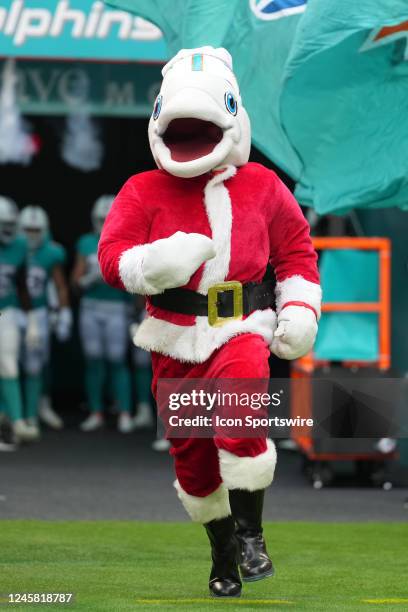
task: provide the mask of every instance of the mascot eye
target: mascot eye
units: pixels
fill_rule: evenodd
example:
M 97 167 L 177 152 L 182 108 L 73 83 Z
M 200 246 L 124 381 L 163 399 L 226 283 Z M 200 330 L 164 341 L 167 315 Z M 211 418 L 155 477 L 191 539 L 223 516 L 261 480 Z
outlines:
M 156 120 L 159 116 L 161 111 L 162 103 L 162 95 L 159 95 L 156 100 L 153 111 L 153 119 Z
M 237 114 L 237 110 L 238 106 L 237 101 L 234 96 L 231 92 L 226 92 L 224 97 L 225 99 L 225 103 L 226 107 L 229 112 L 230 113 L 235 116 Z

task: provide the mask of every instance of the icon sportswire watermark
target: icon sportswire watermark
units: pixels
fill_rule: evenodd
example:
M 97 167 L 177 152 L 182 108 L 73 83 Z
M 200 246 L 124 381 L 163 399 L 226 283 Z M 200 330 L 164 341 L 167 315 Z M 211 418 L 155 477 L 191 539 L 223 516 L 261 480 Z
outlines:
M 158 382 L 157 394 L 158 415 L 167 438 L 228 436 L 234 438 L 266 436 L 284 438 L 293 435 L 307 435 L 316 438 L 382 438 L 408 435 L 408 431 L 404 433 L 402 406 L 404 402 L 404 380 L 395 378 L 318 378 L 313 380 L 291 379 L 162 379 Z

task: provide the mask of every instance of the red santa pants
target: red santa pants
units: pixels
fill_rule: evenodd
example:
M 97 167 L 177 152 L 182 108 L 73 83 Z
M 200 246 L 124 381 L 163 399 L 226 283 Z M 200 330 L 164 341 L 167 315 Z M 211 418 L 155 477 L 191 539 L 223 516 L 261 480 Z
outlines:
M 276 459 L 275 450 L 272 443 L 264 438 L 175 438 L 171 439 L 172 446 L 171 453 L 174 458 L 175 468 L 178 482 L 183 491 L 190 496 L 201 498 L 208 496 L 216 491 L 224 480 L 226 488 L 238 488 L 254 490 L 268 486 L 272 480 Z M 260 335 L 250 334 L 243 334 L 233 338 L 214 352 L 206 362 L 198 364 L 185 363 L 157 353 L 152 353 L 153 376 L 152 389 L 155 397 L 159 378 L 253 378 L 269 379 L 269 350 L 265 341 Z

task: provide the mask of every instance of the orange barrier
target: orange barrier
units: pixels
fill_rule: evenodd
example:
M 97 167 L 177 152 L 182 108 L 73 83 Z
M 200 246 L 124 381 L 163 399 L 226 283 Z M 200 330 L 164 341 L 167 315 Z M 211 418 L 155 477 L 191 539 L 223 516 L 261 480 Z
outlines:
M 314 237 L 312 242 L 316 250 L 348 249 L 355 250 L 374 250 L 379 252 L 379 293 L 378 302 L 334 302 L 322 304 L 322 312 L 363 312 L 378 313 L 379 342 L 377 359 L 373 361 L 343 361 L 342 365 L 347 368 L 370 366 L 376 367 L 381 371 L 389 370 L 390 364 L 390 318 L 391 262 L 391 243 L 388 238 L 376 237 Z M 305 356 L 292 362 L 291 375 L 292 383 L 291 398 L 291 412 L 293 416 L 300 415 L 307 418 L 312 416 L 312 407 L 311 379 L 315 368 L 330 365 L 328 360 L 318 360 L 312 352 Z M 380 453 L 339 455 L 328 453 L 316 453 L 314 447 L 310 429 L 305 428 L 301 431 L 292 432 L 292 438 L 295 439 L 302 453 L 311 461 L 324 461 L 358 459 L 376 460 L 384 458 Z
M 350 249 L 355 250 L 374 250 L 379 252 L 379 302 L 334 302 L 322 304 L 322 312 L 343 312 L 378 313 L 379 336 L 378 359 L 373 362 L 366 362 L 367 365 L 377 365 L 382 372 L 390 368 L 390 316 L 391 258 L 391 243 L 388 238 L 372 237 L 313 237 L 313 244 L 316 250 Z M 312 372 L 314 366 L 321 363 L 310 354 L 294 362 L 294 368 Z M 359 361 L 354 364 L 361 366 L 365 362 Z M 353 363 L 348 361 L 348 365 Z

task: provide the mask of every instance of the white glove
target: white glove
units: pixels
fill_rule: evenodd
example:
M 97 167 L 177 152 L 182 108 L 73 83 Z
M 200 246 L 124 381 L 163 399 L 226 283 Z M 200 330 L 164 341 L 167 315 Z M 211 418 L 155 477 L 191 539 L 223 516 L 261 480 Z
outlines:
M 64 307 L 59 310 L 56 321 L 55 326 L 55 334 L 59 342 L 63 342 L 67 341 L 70 337 L 72 328 L 73 321 L 72 310 L 68 307 Z
M 315 314 L 311 309 L 301 306 L 288 306 L 283 308 L 278 316 L 278 325 L 274 334 L 274 338 L 270 347 L 273 353 L 282 359 L 295 359 L 305 355 L 312 349 L 316 336 L 318 327 Z
M 26 321 L 25 342 L 26 346 L 30 349 L 35 349 L 39 347 L 41 343 L 41 338 L 40 331 L 35 310 L 31 310 L 26 313 Z
M 206 236 L 196 233 L 186 233 L 179 231 L 168 238 L 158 240 L 150 244 L 143 258 L 142 269 L 145 280 L 157 291 L 162 291 L 166 289 L 184 286 L 203 263 L 216 255 L 212 240 Z

